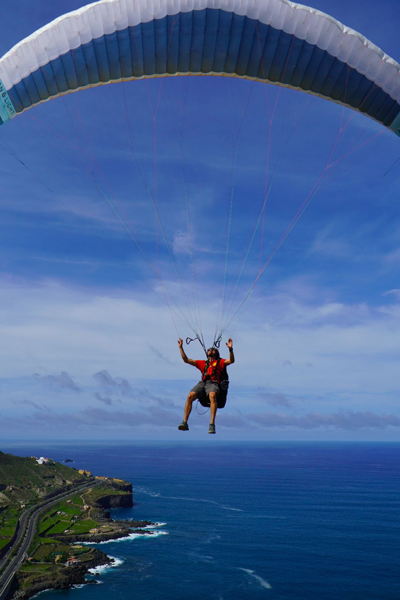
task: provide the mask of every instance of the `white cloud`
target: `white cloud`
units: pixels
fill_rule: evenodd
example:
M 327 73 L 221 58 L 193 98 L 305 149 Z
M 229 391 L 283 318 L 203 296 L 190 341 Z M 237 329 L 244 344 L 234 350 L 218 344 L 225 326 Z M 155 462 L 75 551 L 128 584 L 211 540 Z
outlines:
M 119 415 L 141 405 L 144 398 L 155 409 L 174 407 L 174 415 L 182 411 L 186 395 L 200 375 L 196 370 L 181 361 L 176 341 L 177 336 L 167 308 L 150 302 L 146 295 L 133 300 L 128 293 L 67 287 L 48 280 L 39 285 L 3 281 L 3 292 L 0 308 L 0 359 L 2 383 L 0 406 L 14 414 L 26 409 L 21 400 L 62 410 L 79 411 L 82 406 L 100 402 L 108 406 L 120 405 Z M 365 414 L 369 411 L 379 416 L 382 409 L 388 415 L 398 415 L 398 362 L 400 355 L 400 305 L 392 304 L 375 307 L 324 301 L 324 291 L 311 286 L 306 294 L 303 288 L 300 300 L 296 299 L 296 286 L 293 282 L 266 297 L 256 296 L 236 328 L 227 330 L 224 336 L 233 335 L 236 363 L 229 368 L 231 384 L 227 409 L 221 419 L 234 428 L 241 422 L 250 426 L 246 416 L 263 413 L 267 405 L 277 410 L 284 408 L 288 419 L 304 419 L 313 412 L 335 414 L 345 410 Z M 215 306 L 203 304 L 203 323 L 215 324 Z M 202 358 L 202 350 L 197 343 L 185 348 L 191 358 Z M 58 385 L 57 398 L 44 384 Z M 178 324 L 180 334 L 185 337 L 187 329 Z M 80 394 L 71 395 L 72 386 L 76 386 Z M 39 372 L 43 376 L 32 379 L 30 374 Z M 206 334 L 206 342 L 214 332 L 211 328 Z M 222 343 L 221 354 L 226 354 Z
M 173 241 L 173 250 L 175 254 L 181 254 L 190 256 L 191 252 L 190 247 L 190 237 L 188 232 L 179 231 L 175 235 Z
M 392 294 L 395 298 L 395 301 L 400 301 L 400 289 L 391 289 L 393 290 L 389 290 L 382 294 L 383 297 L 391 296 Z
M 349 241 L 340 237 L 335 236 L 335 224 L 331 223 L 330 225 L 318 233 L 315 238 L 309 251 L 309 254 L 317 254 L 333 258 L 345 259 L 352 256 L 352 251 Z

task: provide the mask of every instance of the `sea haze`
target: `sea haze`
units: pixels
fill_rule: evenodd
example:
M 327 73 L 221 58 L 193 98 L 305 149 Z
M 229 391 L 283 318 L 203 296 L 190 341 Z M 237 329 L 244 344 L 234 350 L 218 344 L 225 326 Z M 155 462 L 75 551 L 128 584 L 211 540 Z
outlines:
M 103 544 L 101 549 L 118 560 L 115 567 L 96 571 L 88 577 L 101 583 L 65 592 L 43 592 L 42 600 L 73 600 L 144 599 L 239 600 L 268 598 L 278 600 L 400 600 L 400 444 L 307 444 L 291 443 L 223 444 L 213 439 L 209 444 L 188 444 L 186 438 L 180 445 L 167 443 L 117 446 L 43 445 L 3 448 L 17 455 L 46 455 L 58 460 L 73 459 L 72 466 L 91 470 L 95 474 L 118 477 L 132 481 L 136 505 L 131 509 L 113 510 L 114 519 L 146 519 L 157 522 L 156 534 Z

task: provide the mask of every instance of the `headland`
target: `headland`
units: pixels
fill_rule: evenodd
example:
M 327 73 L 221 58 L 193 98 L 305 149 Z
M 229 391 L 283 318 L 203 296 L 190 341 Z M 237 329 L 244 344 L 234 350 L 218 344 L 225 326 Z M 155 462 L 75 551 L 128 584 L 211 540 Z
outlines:
M 0 600 L 26 600 L 41 591 L 48 589 L 66 589 L 79 585 L 91 583 L 85 579 L 90 569 L 102 565 L 112 564 L 113 560 L 100 550 L 88 545 L 127 537 L 132 533 L 151 535 L 153 522 L 132 520 L 120 521 L 111 519 L 110 508 L 133 507 L 132 484 L 117 478 L 94 476 L 88 471 L 74 469 L 44 457 L 21 458 L 0 452 Z

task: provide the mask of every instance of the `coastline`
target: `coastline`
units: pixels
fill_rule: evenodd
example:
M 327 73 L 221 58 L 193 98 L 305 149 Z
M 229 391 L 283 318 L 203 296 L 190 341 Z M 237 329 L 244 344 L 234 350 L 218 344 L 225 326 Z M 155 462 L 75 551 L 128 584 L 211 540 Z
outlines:
M 7 596 L 7 600 L 27 600 L 46 590 L 61 590 L 72 589 L 78 586 L 99 584 L 94 580 L 88 580 L 86 576 L 96 574 L 96 568 L 117 566 L 114 559 L 98 548 L 88 548 L 88 546 L 126 539 L 136 535 L 150 536 L 156 534 L 152 529 L 160 524 L 145 520 L 141 521 L 129 520 L 120 521 L 112 519 L 108 509 L 123 506 L 133 506 L 132 487 L 130 483 L 117 480 L 108 480 L 106 485 L 102 490 L 98 489 L 90 501 L 90 492 L 85 497 L 85 501 L 90 502 L 86 509 L 89 516 L 96 523 L 96 528 L 89 533 L 77 534 L 66 533 L 57 535 L 51 535 L 51 539 L 68 547 L 68 559 L 64 562 L 56 562 L 39 563 L 33 561 L 34 552 L 15 574 L 14 579 Z M 46 572 L 39 572 L 42 566 L 46 566 Z M 42 538 L 48 537 L 44 531 Z M 109 488 L 113 488 L 112 494 Z

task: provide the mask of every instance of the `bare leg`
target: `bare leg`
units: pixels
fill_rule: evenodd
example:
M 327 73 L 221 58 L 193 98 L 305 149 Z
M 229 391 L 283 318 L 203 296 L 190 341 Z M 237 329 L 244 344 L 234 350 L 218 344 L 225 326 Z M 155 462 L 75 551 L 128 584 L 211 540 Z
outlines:
M 187 422 L 191 412 L 193 403 L 196 399 L 197 398 L 196 393 L 191 391 L 188 396 L 187 399 L 184 410 L 184 421 L 186 421 Z
M 209 393 L 210 407 L 210 415 L 211 419 L 210 420 L 210 424 L 215 424 L 215 420 L 217 411 L 217 396 L 216 392 L 211 392 Z

